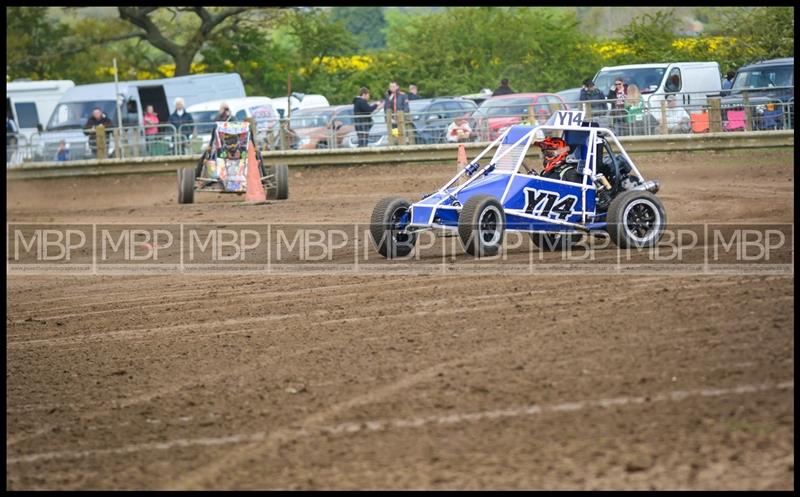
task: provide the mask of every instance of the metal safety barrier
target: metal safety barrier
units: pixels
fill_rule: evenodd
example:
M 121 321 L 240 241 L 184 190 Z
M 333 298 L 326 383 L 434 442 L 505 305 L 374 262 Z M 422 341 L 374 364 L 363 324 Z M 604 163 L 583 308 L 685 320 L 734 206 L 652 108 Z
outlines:
M 392 165 L 414 163 L 438 164 L 456 162 L 458 144 L 436 144 L 352 149 L 271 151 L 263 153 L 263 160 L 267 165 L 284 164 L 291 166 L 319 166 Z M 169 157 L 140 157 L 127 159 L 86 160 L 69 162 L 25 163 L 7 167 L 7 180 L 37 179 L 63 177 L 113 175 L 118 174 L 142 174 L 173 173 L 181 167 L 195 167 L 200 155 L 184 155 Z M 628 153 L 659 153 L 760 148 L 794 148 L 794 130 L 789 130 L 756 132 L 683 134 L 659 136 L 627 136 L 619 138 Z M 487 142 L 465 144 L 467 157 L 473 157 L 487 146 Z M 538 149 L 531 147 L 528 152 L 530 156 L 538 156 Z

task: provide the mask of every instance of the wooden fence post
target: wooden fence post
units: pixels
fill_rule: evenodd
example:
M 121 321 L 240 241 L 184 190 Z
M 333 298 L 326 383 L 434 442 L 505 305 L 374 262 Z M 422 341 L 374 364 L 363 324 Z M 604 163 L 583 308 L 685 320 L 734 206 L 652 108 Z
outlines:
M 667 111 L 667 103 L 665 99 L 660 102 L 661 121 L 660 126 L 660 134 L 665 135 L 663 134 L 668 134 Z
M 385 114 L 386 121 L 387 143 L 390 145 L 395 145 L 397 141 L 392 133 L 392 120 L 393 116 L 392 114 L 392 110 L 388 110 Z
M 722 126 L 721 101 L 719 97 L 712 97 L 708 99 L 709 107 L 709 127 L 711 132 L 722 132 Z
M 752 131 L 752 110 L 750 106 L 749 97 L 746 92 L 743 95 L 743 103 L 745 115 L 745 131 Z
M 399 144 L 406 145 L 405 138 L 405 130 L 404 111 L 398 111 L 397 115 L 397 119 L 398 139 Z
M 115 146 L 114 155 L 117 159 L 122 157 L 121 134 L 121 130 L 118 128 L 113 128 L 113 137 Z
M 95 127 L 96 145 L 97 155 L 97 159 L 107 159 L 107 153 L 106 134 L 104 125 L 100 124 Z

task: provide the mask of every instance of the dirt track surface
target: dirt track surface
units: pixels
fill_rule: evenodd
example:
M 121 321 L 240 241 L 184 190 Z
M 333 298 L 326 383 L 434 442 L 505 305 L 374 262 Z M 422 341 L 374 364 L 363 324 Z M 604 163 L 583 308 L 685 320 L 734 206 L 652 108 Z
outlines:
M 131 275 L 11 275 L 7 284 L 7 489 L 794 489 L 794 277 L 789 274 L 585 274 L 567 275 L 448 273 L 409 274 Z M 178 205 L 172 176 L 16 182 L 8 183 L 8 222 L 99 223 L 132 222 L 366 222 L 377 199 L 396 193 L 414 199 L 436 188 L 454 172 L 454 166 L 409 166 L 291 170 L 289 201 L 247 206 L 232 197 L 201 197 L 197 205 Z M 661 197 L 671 223 L 793 223 L 794 158 L 791 151 L 763 153 L 685 154 L 635 157 L 644 175 L 662 181 Z M 527 251 L 517 250 L 510 259 L 528 261 Z

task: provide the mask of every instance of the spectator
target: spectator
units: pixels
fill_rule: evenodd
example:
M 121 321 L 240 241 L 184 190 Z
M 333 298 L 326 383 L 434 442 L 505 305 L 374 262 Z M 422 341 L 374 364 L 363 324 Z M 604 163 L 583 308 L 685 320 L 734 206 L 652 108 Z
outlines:
M 225 102 L 221 102 L 218 114 L 214 117 L 214 121 L 223 121 L 223 122 L 231 120 L 232 117 L 229 105 Z
M 630 84 L 627 88 L 627 95 L 625 99 L 624 108 L 626 112 L 625 121 L 631 135 L 639 135 L 644 134 L 644 100 L 639 90 L 638 86 L 634 84 Z
M 174 102 L 175 106 L 175 110 L 169 117 L 169 123 L 175 127 L 178 136 L 180 140 L 179 147 L 180 154 L 186 154 L 186 146 L 189 141 L 191 136 L 194 132 L 193 119 L 190 113 L 185 110 L 185 105 L 184 101 L 181 97 L 177 97 Z
M 678 105 L 677 99 L 675 95 L 666 95 L 667 105 L 666 116 L 668 133 L 672 134 L 681 133 L 689 133 L 691 129 L 691 119 L 689 114 L 683 107 Z
M 88 135 L 90 148 L 93 155 L 97 158 L 97 141 L 96 126 L 103 125 L 106 130 L 106 143 L 109 142 L 108 137 L 110 130 L 113 124 L 100 107 L 95 107 L 92 112 L 92 114 L 88 119 L 84 126 L 84 134 Z
M 515 93 L 509 86 L 509 82 L 507 78 L 503 78 L 500 83 L 500 86 L 492 92 L 492 96 L 504 95 L 509 94 Z
M 532 108 L 527 108 L 520 118 L 520 125 L 533 126 L 537 126 L 538 122 L 532 113 Z
M 63 139 L 59 141 L 57 152 L 54 158 L 55 161 L 59 162 L 70 161 L 70 147 L 68 143 Z
M 625 103 L 627 96 L 627 87 L 621 78 L 615 79 L 614 87 L 609 90 L 606 98 L 612 101 L 612 107 L 611 114 L 613 121 L 614 130 L 616 134 L 622 134 L 625 124 L 625 118 L 626 114 L 625 107 Z
M 383 105 L 383 101 L 373 104 L 369 104 L 370 93 L 368 88 L 362 86 L 358 96 L 353 99 L 355 122 L 355 126 L 358 138 L 358 147 L 366 147 L 368 144 L 368 137 L 371 124 L 371 114 L 379 107 Z
M 408 99 L 411 100 L 416 100 L 422 98 L 418 96 L 418 90 L 416 85 L 414 84 L 410 84 L 409 87 Z
M 722 90 L 730 90 L 732 87 L 734 77 L 735 79 L 736 72 L 732 70 L 729 70 L 726 75 L 722 82 L 722 87 L 721 85 Z M 728 92 L 722 94 L 727 96 Z
M 145 126 L 145 137 L 148 144 L 148 148 L 151 148 L 152 141 L 154 142 L 159 131 L 156 125 L 159 124 L 159 119 L 157 115 L 154 111 L 154 107 L 151 105 L 147 105 L 143 118 Z
M 469 124 L 467 115 L 456 118 L 448 127 L 446 133 L 446 141 L 453 143 L 469 141 L 473 135 L 472 130 Z
M 591 106 L 592 114 L 598 114 L 603 112 L 606 110 L 605 97 L 600 89 L 596 87 L 595 83 L 590 79 L 583 80 L 583 87 L 580 92 L 579 101 L 589 101 Z
M 19 129 L 17 125 L 9 112 L 7 112 L 7 163 L 10 163 L 13 156 L 17 149 Z
M 409 107 L 408 98 L 406 94 L 399 90 L 399 86 L 395 80 L 390 82 L 390 84 L 384 104 L 384 113 L 392 112 L 392 129 L 390 132 L 392 136 L 397 136 L 397 113 L 401 111 L 406 113 L 410 112 Z

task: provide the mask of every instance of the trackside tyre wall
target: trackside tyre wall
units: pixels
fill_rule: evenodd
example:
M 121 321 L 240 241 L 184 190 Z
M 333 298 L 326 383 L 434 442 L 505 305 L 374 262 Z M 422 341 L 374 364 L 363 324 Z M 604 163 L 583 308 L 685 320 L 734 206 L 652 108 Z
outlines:
M 188 168 L 183 168 L 178 170 L 178 201 L 180 204 L 193 203 L 195 178 L 195 169 L 190 167 Z
M 379 201 L 373 210 L 370 223 L 370 231 L 375 248 L 380 255 L 389 259 L 407 256 L 413 250 L 416 239 L 416 235 L 412 233 L 405 233 L 399 232 L 394 228 L 401 216 L 409 210 L 410 202 L 401 197 L 388 197 Z
M 653 193 L 646 191 L 628 191 L 620 194 L 610 203 L 607 215 L 607 230 L 612 240 L 621 248 L 643 248 L 656 246 L 666 227 L 667 217 L 662 203 Z
M 458 233 L 464 249 L 468 254 L 478 257 L 491 256 L 497 254 L 502 244 L 506 223 L 504 211 L 499 201 L 494 197 L 487 195 L 476 195 L 468 199 L 461 210 L 458 223 Z

